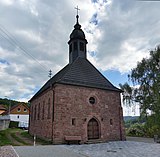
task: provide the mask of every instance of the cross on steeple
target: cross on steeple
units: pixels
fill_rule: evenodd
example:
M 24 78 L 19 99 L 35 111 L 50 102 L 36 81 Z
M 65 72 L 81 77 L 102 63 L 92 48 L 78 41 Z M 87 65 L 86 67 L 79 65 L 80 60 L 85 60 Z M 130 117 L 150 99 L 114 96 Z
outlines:
M 75 9 L 77 10 L 77 14 L 78 16 L 78 11 L 81 10 L 77 7 L 79 6 L 75 7 Z
M 79 19 L 78 11 L 81 10 L 77 7 L 79 6 L 75 7 L 75 8 L 77 11 L 77 16 L 76 14 L 77 21 L 77 25 L 78 23 L 78 17 Z

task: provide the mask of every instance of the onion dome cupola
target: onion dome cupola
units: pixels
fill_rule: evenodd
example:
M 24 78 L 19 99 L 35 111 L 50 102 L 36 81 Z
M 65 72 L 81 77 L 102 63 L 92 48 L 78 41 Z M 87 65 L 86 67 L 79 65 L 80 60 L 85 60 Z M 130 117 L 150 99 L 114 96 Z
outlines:
M 69 62 L 70 64 L 75 61 L 78 57 L 85 58 L 86 58 L 86 46 L 88 42 L 87 41 L 85 38 L 85 35 L 82 29 L 81 30 L 81 25 L 79 23 L 78 18 L 79 20 L 79 16 L 77 13 L 76 19 L 77 17 L 77 21 L 75 25 L 74 24 L 74 29 L 70 35 L 70 40 L 68 41 L 69 47 Z

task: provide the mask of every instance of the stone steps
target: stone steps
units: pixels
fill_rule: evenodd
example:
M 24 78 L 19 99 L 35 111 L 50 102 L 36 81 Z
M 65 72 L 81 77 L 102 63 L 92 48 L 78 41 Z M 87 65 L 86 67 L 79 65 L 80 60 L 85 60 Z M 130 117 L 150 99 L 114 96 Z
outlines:
M 93 139 L 92 140 L 88 140 L 88 141 L 84 143 L 86 144 L 94 144 L 98 143 L 102 143 L 106 142 L 100 139 Z

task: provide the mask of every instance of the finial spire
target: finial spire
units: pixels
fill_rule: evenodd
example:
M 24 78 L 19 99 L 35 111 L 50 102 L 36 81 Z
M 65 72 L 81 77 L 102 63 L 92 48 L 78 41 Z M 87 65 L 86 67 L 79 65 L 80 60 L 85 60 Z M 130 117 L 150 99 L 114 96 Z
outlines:
M 79 19 L 78 11 L 81 10 L 77 7 L 79 6 L 75 7 L 75 8 L 77 11 L 77 16 L 76 14 L 77 22 L 78 24 L 78 17 Z

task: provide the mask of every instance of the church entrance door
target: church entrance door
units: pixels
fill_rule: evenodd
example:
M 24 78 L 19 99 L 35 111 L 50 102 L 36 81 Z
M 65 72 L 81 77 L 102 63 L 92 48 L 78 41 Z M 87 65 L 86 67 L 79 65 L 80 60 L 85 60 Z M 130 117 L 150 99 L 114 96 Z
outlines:
M 88 133 L 88 139 L 99 139 L 99 127 L 98 123 L 96 119 L 92 118 L 88 123 L 88 131 L 87 129 Z

